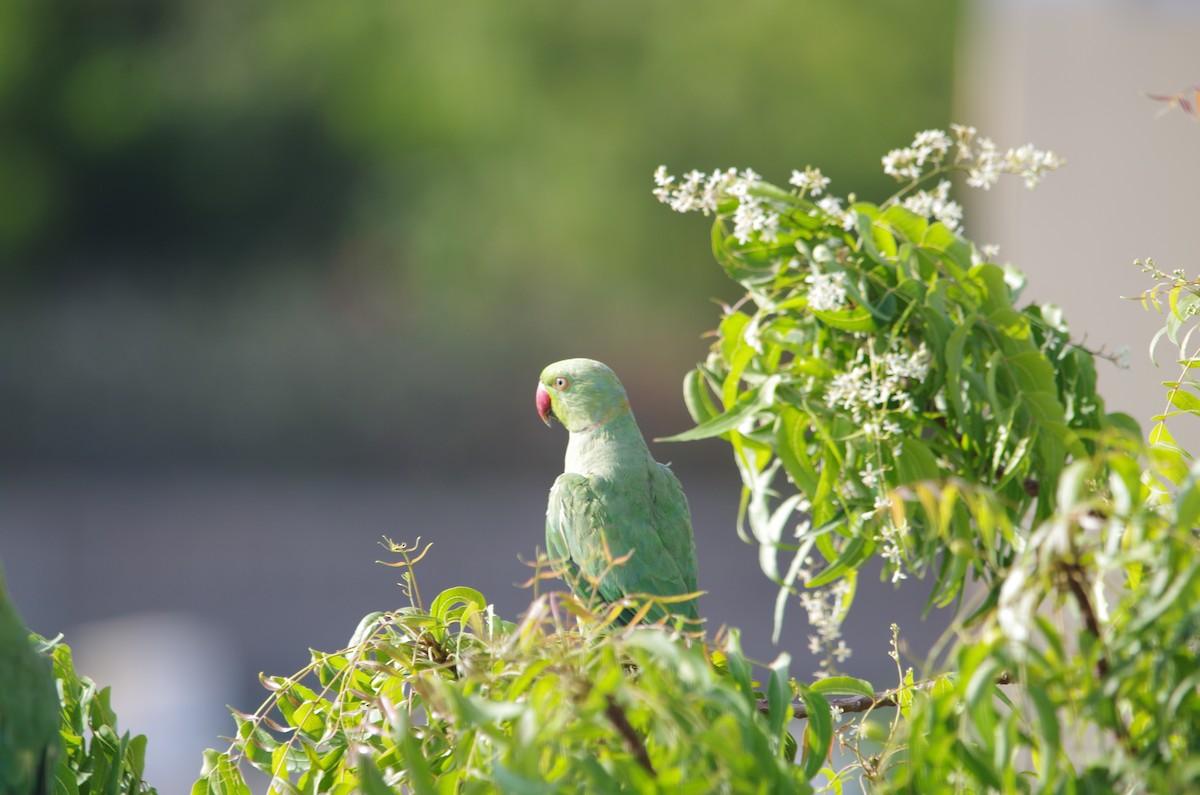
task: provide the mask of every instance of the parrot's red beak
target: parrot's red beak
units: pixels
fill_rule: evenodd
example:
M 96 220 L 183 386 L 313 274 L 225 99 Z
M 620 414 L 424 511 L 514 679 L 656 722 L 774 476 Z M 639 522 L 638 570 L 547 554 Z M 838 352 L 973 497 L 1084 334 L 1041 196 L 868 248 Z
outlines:
M 539 383 L 536 392 L 536 405 L 538 413 L 543 422 L 549 427 L 551 424 L 551 396 L 543 384 Z

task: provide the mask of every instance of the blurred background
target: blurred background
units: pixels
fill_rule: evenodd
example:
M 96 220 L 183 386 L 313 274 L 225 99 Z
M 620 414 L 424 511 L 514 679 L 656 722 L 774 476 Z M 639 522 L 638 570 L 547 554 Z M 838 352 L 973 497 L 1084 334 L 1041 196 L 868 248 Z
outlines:
M 123 727 L 150 735 L 148 780 L 165 793 L 187 791 L 204 749 L 233 728 L 224 705 L 250 710 L 263 700 L 256 673 L 288 674 L 307 662 L 307 648 L 340 648 L 364 613 L 403 605 L 395 571 L 377 565 L 380 536 L 435 542 L 417 574 L 426 595 L 460 583 L 479 588 L 510 619 L 528 603 L 526 560 L 542 542 L 546 490 L 559 471 L 567 434 L 540 426 L 532 405 L 536 376 L 547 362 L 579 354 L 607 361 L 623 377 L 646 436 L 664 436 L 690 426 L 678 392 L 682 374 L 703 356 L 722 301 L 739 297 L 711 260 L 706 219 L 674 215 L 651 197 L 653 168 L 751 167 L 781 185 L 793 168 L 818 164 L 838 192 L 880 201 L 894 190 L 878 159 L 922 129 L 970 122 L 1005 148 L 1031 141 L 1068 161 L 1032 195 L 1016 182 L 965 199 L 967 232 L 1030 274 L 1029 298 L 1059 303 L 1089 347 L 1132 348 L 1130 370 L 1101 369 L 1109 406 L 1145 419 L 1162 408 L 1161 379 L 1143 352 L 1161 320 L 1124 299 L 1151 285 L 1130 263 L 1137 256 L 1194 271 L 1200 188 L 1200 126 L 1142 96 L 1179 91 L 1200 81 L 1200 11 L 1193 2 L 915 0 L 592 3 L 284 2 L 11 0 L 0 6 L 0 550 L 13 594 L 31 628 L 74 645 L 81 671 L 112 687 Z M 677 470 L 692 501 L 710 626 L 743 626 L 749 653 L 769 661 L 771 587 L 734 531 L 739 480 L 722 442 L 652 447 Z M 887 682 L 887 625 L 896 620 L 916 653 L 930 646 L 945 618 L 919 619 L 927 584 L 908 581 L 898 593 L 866 576 L 846 633 L 855 651 L 848 672 Z M 792 608 L 782 644 L 808 672 L 804 617 Z

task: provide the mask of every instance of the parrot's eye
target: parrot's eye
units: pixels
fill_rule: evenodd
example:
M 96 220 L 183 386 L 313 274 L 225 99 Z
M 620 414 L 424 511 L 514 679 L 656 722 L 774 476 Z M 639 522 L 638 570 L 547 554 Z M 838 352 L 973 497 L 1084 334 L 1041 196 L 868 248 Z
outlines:
M 568 380 L 563 377 L 557 377 L 554 381 L 554 385 L 557 390 L 561 391 L 567 388 L 569 384 Z

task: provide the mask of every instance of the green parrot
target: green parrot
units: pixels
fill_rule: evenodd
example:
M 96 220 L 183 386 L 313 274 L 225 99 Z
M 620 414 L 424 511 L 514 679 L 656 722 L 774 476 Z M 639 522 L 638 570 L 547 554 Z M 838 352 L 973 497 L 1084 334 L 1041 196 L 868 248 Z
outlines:
M 592 359 L 578 358 L 551 363 L 541 374 L 536 392 L 537 413 L 548 426 L 552 414 L 570 433 L 565 459 L 565 472 L 555 480 L 549 496 L 545 538 L 550 558 L 565 561 L 569 584 L 582 597 L 611 603 L 627 596 L 680 596 L 697 592 L 697 559 L 688 505 L 680 483 L 669 467 L 653 460 L 631 410 L 625 390 L 612 369 Z M 689 630 L 700 628 L 695 597 L 683 601 L 653 605 L 645 617 L 650 622 L 673 616 L 686 618 Z M 633 607 L 622 612 L 620 623 L 627 623 L 637 614 Z
M 51 791 L 53 771 L 59 748 L 59 699 L 50 661 L 36 652 L 29 640 L 29 635 L 5 589 L 3 574 L 0 570 L 0 795 L 48 795 Z

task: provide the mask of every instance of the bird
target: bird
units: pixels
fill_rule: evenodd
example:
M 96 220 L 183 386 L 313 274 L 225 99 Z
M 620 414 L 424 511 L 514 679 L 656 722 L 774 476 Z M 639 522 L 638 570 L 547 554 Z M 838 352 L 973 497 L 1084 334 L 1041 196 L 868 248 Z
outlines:
M 57 689 L 50 660 L 33 648 L 29 634 L 7 592 L 3 575 L 0 570 L 0 683 L 0 773 L 0 795 L 49 795 L 60 746 L 60 709 Z
M 615 621 L 625 626 L 638 617 L 647 622 L 671 621 L 685 629 L 696 630 L 700 625 L 697 601 L 697 555 L 688 502 L 678 479 L 669 467 L 654 460 L 637 424 L 625 390 L 614 371 L 600 361 L 574 357 L 550 364 L 542 371 L 536 391 L 536 409 L 547 427 L 555 417 L 569 433 L 564 470 L 550 489 L 546 518 L 546 546 L 550 560 L 560 561 L 569 586 L 581 599 L 609 604 L 631 597 L 649 597 L 640 604 L 623 609 Z

